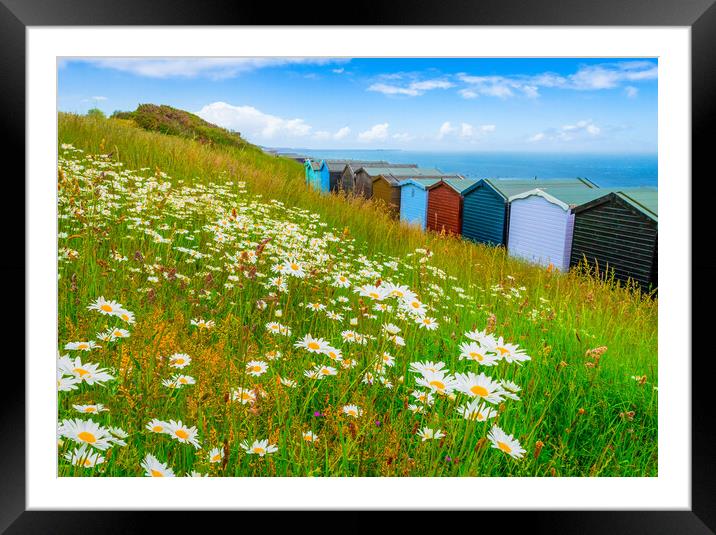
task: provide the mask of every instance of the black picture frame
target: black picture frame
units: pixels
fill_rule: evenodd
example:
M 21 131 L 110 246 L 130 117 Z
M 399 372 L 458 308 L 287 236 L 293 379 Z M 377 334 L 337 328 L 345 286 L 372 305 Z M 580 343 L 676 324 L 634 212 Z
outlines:
M 710 363 L 712 357 L 708 346 L 698 353 L 694 343 L 709 332 L 715 293 L 710 278 L 716 275 L 716 255 L 710 252 L 710 212 L 707 203 L 712 196 L 713 170 L 706 168 L 712 151 L 709 135 L 716 105 L 716 8 L 713 0 L 535 0 L 528 3 L 523 0 L 394 0 L 375 6 L 349 5 L 343 15 L 335 4 L 286 5 L 208 0 L 201 2 L 182 0 L 123 1 L 114 3 L 91 0 L 0 0 L 0 99 L 5 137 L 2 147 L 4 170 L 15 165 L 14 176 L 25 176 L 24 159 L 17 156 L 25 153 L 25 55 L 25 31 L 28 26 L 163 25 L 278 25 L 289 24 L 364 25 L 645 26 L 690 26 L 692 39 L 692 177 L 665 177 L 690 183 L 692 194 L 692 286 L 698 283 L 698 299 L 692 299 L 692 335 L 695 349 L 669 358 L 679 358 L 692 368 L 692 509 L 685 511 L 532 511 L 500 513 L 480 513 L 482 530 L 501 526 L 500 532 L 510 532 L 523 522 L 531 532 L 570 533 L 699 534 L 716 532 L 716 456 Z M 0 529 L 10 533 L 107 533 L 142 532 L 156 521 L 163 522 L 167 515 L 151 515 L 146 512 L 116 512 L 27 511 L 25 505 L 25 383 L 16 376 L 2 390 L 0 433 L 4 453 L 0 457 Z M 15 253 L 16 261 L 0 263 L 0 269 L 11 286 L 32 284 L 25 276 L 24 249 L 24 236 L 16 232 L 5 241 Z M 189 513 L 172 513 L 171 523 L 189 527 Z M 19 179 L 6 187 L 15 188 L 14 199 L 25 199 L 25 190 Z M 2 311 L 7 326 L 17 324 L 17 311 Z M 698 303 L 707 305 L 699 312 Z

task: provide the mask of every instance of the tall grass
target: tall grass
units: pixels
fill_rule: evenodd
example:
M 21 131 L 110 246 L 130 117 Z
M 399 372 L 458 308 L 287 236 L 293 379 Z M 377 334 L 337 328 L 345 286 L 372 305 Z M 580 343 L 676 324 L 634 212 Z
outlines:
M 351 390 L 352 384 L 288 399 L 268 398 L 265 408 L 282 406 L 282 410 L 267 414 L 259 427 L 273 434 L 284 454 L 264 465 L 236 454 L 236 438 L 255 428 L 232 424 L 227 427 L 226 404 L 220 395 L 230 383 L 211 370 L 225 370 L 229 377 L 243 361 L 225 355 L 247 355 L 256 349 L 250 326 L 262 321 L 248 305 L 261 297 L 260 291 L 247 292 L 236 305 L 206 307 L 207 312 L 228 311 L 216 332 L 189 337 L 181 333 L 195 309 L 181 304 L 179 295 L 164 289 L 152 294 L 152 303 L 143 298 L 141 312 L 145 316 L 110 362 L 133 363 L 133 373 L 101 394 L 122 407 L 110 416 L 138 431 L 154 413 L 141 400 L 158 400 L 179 416 L 202 421 L 212 445 L 226 445 L 232 456 L 223 472 L 201 464 L 193 450 L 166 443 L 137 440 L 121 462 L 107 465 L 109 475 L 136 475 L 127 466 L 137 465 L 148 445 L 182 471 L 197 468 L 218 475 L 457 475 L 654 476 L 657 469 L 657 300 L 622 287 L 612 281 L 595 279 L 578 272 L 555 273 L 506 256 L 503 248 L 490 247 L 405 226 L 372 201 L 321 194 L 305 186 L 302 166 L 290 160 L 269 156 L 252 147 L 213 146 L 138 129 L 126 121 L 59 114 L 59 142 L 72 144 L 88 153 L 107 154 L 128 169 L 146 168 L 189 184 L 245 182 L 248 193 L 283 202 L 286 207 L 314 211 L 336 234 L 356 239 L 367 256 L 409 258 L 419 247 L 434 253 L 429 263 L 447 274 L 443 286 L 469 289 L 471 314 L 454 307 L 450 325 L 442 325 L 443 338 L 409 347 L 409 360 L 440 359 L 455 364 L 454 346 L 464 330 L 489 327 L 529 350 L 532 360 L 511 377 L 523 386 L 522 401 L 511 407 L 500 421 L 516 425 L 527 456 L 518 462 L 507 462 L 487 449 L 475 422 L 454 422 L 454 407 L 434 424 L 452 427 L 442 446 L 419 447 L 412 427 L 402 415 L 405 400 L 396 393 L 394 400 L 366 394 L 361 402 L 388 420 L 381 425 L 344 426 L 333 412 L 326 417 L 322 433 L 326 438 L 317 449 L 301 443 L 298 449 L 286 442 L 288 433 L 299 433 L 315 411 L 343 402 L 341 392 Z M 102 266 L 110 247 L 88 233 L 72 242 L 80 257 L 62 276 L 60 287 L 60 342 L 82 338 L 82 333 L 93 327 L 84 309 L 97 297 L 134 299 L 119 277 L 113 280 Z M 160 366 L 150 357 L 179 348 L 195 358 L 200 380 L 195 393 L 179 390 L 167 397 L 157 383 Z M 332 332 L 329 324 L 302 317 L 300 337 L 310 330 Z M 415 270 L 404 282 L 412 287 L 426 284 Z M 65 475 L 79 473 L 77 468 L 60 466 Z M 171 224 L 202 225 L 205 221 L 175 222 Z M 113 234 L 109 240 L 116 246 L 123 238 Z M 72 410 L 61 402 L 61 414 Z M 86 400 L 98 401 L 95 390 Z

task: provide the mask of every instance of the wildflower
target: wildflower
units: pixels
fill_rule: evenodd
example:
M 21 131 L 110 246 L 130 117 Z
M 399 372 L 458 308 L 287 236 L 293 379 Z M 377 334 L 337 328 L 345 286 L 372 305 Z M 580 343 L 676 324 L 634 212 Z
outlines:
M 318 374 L 323 377 L 328 376 L 333 376 L 337 375 L 337 371 L 335 368 L 328 366 L 320 366 L 317 370 Z
M 284 262 L 283 267 L 283 272 L 295 277 L 300 278 L 305 278 L 306 274 L 301 264 L 294 259 L 291 259 Z
M 69 391 L 78 389 L 77 384 L 82 380 L 75 376 L 71 376 L 67 377 L 63 371 L 58 369 L 57 372 L 57 387 L 58 391 Z
M 115 340 L 121 338 L 126 338 L 130 337 L 130 335 L 129 331 L 125 329 L 115 328 L 113 329 L 109 329 L 108 332 L 111 338 L 111 340 Z
M 196 426 L 189 427 L 183 424 L 180 419 L 179 421 L 170 420 L 168 424 L 166 433 L 170 435 L 173 439 L 183 443 L 188 443 L 192 445 L 197 449 L 201 448 L 198 441 L 198 434 Z
M 104 369 L 99 368 L 97 364 L 91 363 L 82 363 L 80 357 L 76 357 L 74 360 L 69 358 L 69 356 L 63 356 L 58 361 L 58 369 L 63 373 L 67 375 L 72 375 L 79 381 L 85 382 L 91 386 L 96 383 L 102 385 L 103 382 L 109 381 L 115 378 Z
M 209 451 L 208 458 L 210 463 L 217 463 L 222 461 L 224 457 L 224 450 L 220 448 L 214 448 Z
M 485 421 L 494 417 L 498 414 L 496 410 L 492 409 L 479 399 L 475 399 L 465 405 L 461 406 L 456 409 L 465 419 L 476 421 Z
M 212 320 L 206 320 L 198 318 L 195 318 L 190 321 L 191 325 L 196 326 L 201 330 L 204 329 L 209 329 L 214 327 L 216 323 Z
M 432 391 L 442 394 L 450 394 L 456 386 L 456 382 L 454 377 L 441 371 L 437 372 L 425 371 L 420 378 L 416 379 L 416 384 L 427 387 Z
M 438 325 L 434 318 L 432 318 L 425 316 L 423 316 L 416 319 L 416 323 L 422 328 L 429 330 L 433 330 L 437 329 Z
M 424 406 L 420 405 L 412 404 L 408 404 L 408 409 L 415 414 L 425 413 L 424 412 Z
M 297 347 L 304 348 L 310 352 L 317 353 L 324 353 L 328 347 L 330 347 L 328 343 L 324 339 L 320 338 L 314 338 L 308 333 L 302 340 L 294 344 L 296 348 Z
M 342 411 L 345 414 L 352 417 L 356 418 L 363 415 L 363 410 L 357 406 L 350 404 L 352 405 L 347 405 L 343 406 Z
M 276 445 L 269 444 L 267 439 L 265 439 L 260 441 L 256 439 L 249 447 L 248 441 L 244 441 L 239 444 L 245 450 L 247 454 L 256 454 L 262 457 L 268 454 L 278 451 Z
M 478 330 L 474 330 L 465 333 L 465 336 L 481 345 L 492 346 L 496 342 L 493 336 L 483 331 Z
M 65 345 L 63 349 L 70 350 L 74 350 L 89 351 L 93 349 L 101 347 L 97 345 L 95 341 L 80 341 L 78 342 L 70 342 Z
M 123 306 L 115 301 L 111 301 L 106 300 L 102 295 L 93 303 L 86 307 L 90 310 L 95 310 L 99 312 L 104 315 L 118 315 L 118 311 L 124 311 Z
M 496 355 L 487 352 L 489 351 L 478 343 L 474 342 L 464 343 L 460 345 L 461 354 L 460 355 L 460 360 L 466 359 L 478 362 L 480 364 L 486 366 L 493 366 L 498 364 L 499 359 Z
M 175 353 L 169 357 L 169 366 L 176 368 L 183 368 L 189 365 L 192 360 L 190 356 L 186 354 L 180 353 Z
M 305 307 L 310 310 L 317 311 L 321 311 L 326 309 L 326 305 L 319 303 L 308 303 Z
M 332 311 L 328 311 L 327 310 L 326 315 L 329 319 L 336 321 L 342 321 L 343 319 L 343 315 L 339 313 Z
M 58 431 L 59 435 L 73 440 L 81 444 L 85 444 L 101 450 L 107 450 L 111 445 L 109 440 L 111 436 L 108 430 L 91 420 L 72 419 L 74 420 L 63 420 L 60 425 Z
M 77 466 L 81 466 L 85 468 L 92 468 L 99 464 L 105 463 L 105 458 L 98 452 L 94 452 L 88 449 L 86 445 L 83 444 L 71 452 L 67 452 L 64 457 L 74 465 Z
M 421 373 L 429 372 L 438 373 L 442 371 L 446 372 L 449 370 L 443 370 L 446 365 L 442 362 L 438 362 L 436 363 L 429 361 L 425 362 L 412 362 L 410 365 L 410 372 Z
M 434 397 L 432 393 L 418 390 L 415 390 L 410 394 L 418 401 L 423 404 L 428 405 L 432 405 L 434 402 Z
M 253 404 L 256 400 L 256 395 L 254 391 L 240 387 L 232 391 L 231 398 L 234 401 L 239 401 L 243 404 Z
M 168 433 L 169 424 L 163 420 L 153 419 L 145 426 L 147 430 L 156 433 Z
M 346 276 L 341 274 L 340 274 L 335 277 L 335 278 L 333 282 L 333 286 L 344 288 L 346 288 L 350 286 L 350 282 Z
M 280 377 L 280 383 L 285 386 L 292 387 L 290 388 L 295 388 L 297 385 L 296 381 L 292 380 L 292 379 Z
M 311 431 L 304 431 L 302 434 L 303 441 L 312 442 L 314 443 L 319 441 L 319 439 L 318 435 L 317 435 Z
M 253 360 L 246 363 L 246 370 L 249 375 L 254 376 L 259 376 L 265 373 L 268 369 L 268 365 L 266 362 Z
M 503 394 L 504 396 L 514 400 L 518 400 L 521 398 L 515 393 L 521 391 L 521 387 L 515 383 L 507 380 L 502 380 L 501 384 L 503 388 Z
M 141 467 L 145 469 L 145 476 L 152 477 L 175 477 L 173 470 L 164 463 L 161 463 L 157 458 L 150 454 L 147 454 L 141 464 Z
M 78 412 L 87 414 L 94 413 L 98 413 L 104 411 L 109 411 L 103 404 L 79 405 L 73 404 L 73 408 L 75 408 Z
M 412 299 L 403 301 L 404 307 L 412 314 L 418 316 L 422 316 L 426 314 L 426 310 L 425 305 L 418 300 L 414 298 Z
M 466 394 L 471 397 L 479 397 L 491 403 L 498 403 L 504 399 L 502 386 L 499 382 L 494 381 L 483 373 L 477 375 L 472 372 L 465 374 L 459 373 L 455 375 L 457 380 L 456 389 Z
M 530 358 L 518 345 L 505 343 L 501 336 L 497 341 L 489 346 L 491 350 L 497 353 L 499 357 L 510 363 L 515 362 L 519 364 L 524 361 L 530 360 Z
M 499 427 L 494 424 L 487 437 L 492 444 L 493 448 L 498 449 L 504 452 L 514 458 L 519 458 L 523 457 L 526 450 L 523 449 L 518 441 L 512 435 L 508 435 Z
M 116 316 L 120 318 L 129 324 L 134 324 L 135 322 L 135 317 L 134 313 L 123 309 L 118 311 L 117 312 Z
M 271 361 L 280 359 L 282 356 L 282 352 L 277 350 L 269 350 L 265 355 L 266 358 Z
M 434 430 L 428 427 L 424 427 L 418 431 L 417 435 L 421 438 L 423 442 L 430 439 L 435 440 L 440 439 L 445 437 L 445 433 L 442 433 L 440 429 Z

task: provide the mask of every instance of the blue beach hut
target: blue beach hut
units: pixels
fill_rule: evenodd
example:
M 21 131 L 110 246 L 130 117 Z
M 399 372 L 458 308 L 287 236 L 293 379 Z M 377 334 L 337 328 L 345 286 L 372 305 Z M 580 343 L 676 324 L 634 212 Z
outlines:
M 426 179 L 412 179 L 412 178 L 400 183 L 400 219 L 410 224 L 415 225 L 424 230 L 426 225 L 427 203 L 428 193 L 427 188 L 439 182 L 440 178 Z
M 330 172 L 325 160 L 317 161 L 309 159 L 305 159 L 304 165 L 306 174 L 306 183 L 318 190 L 324 192 L 330 192 Z

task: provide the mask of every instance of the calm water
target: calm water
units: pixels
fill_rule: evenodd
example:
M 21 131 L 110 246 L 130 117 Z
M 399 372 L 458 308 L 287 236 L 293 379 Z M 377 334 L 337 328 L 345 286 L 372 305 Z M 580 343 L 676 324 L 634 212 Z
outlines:
M 493 153 L 437 152 L 404 151 L 398 150 L 324 150 L 294 149 L 298 152 L 320 159 L 343 158 L 373 160 L 386 160 L 393 163 L 414 163 L 420 166 L 437 168 L 446 173 L 460 174 L 468 178 L 534 178 L 562 178 L 585 177 L 604 187 L 620 187 L 657 186 L 658 170 L 657 154 L 622 155 L 598 154 L 553 154 L 498 152 Z

